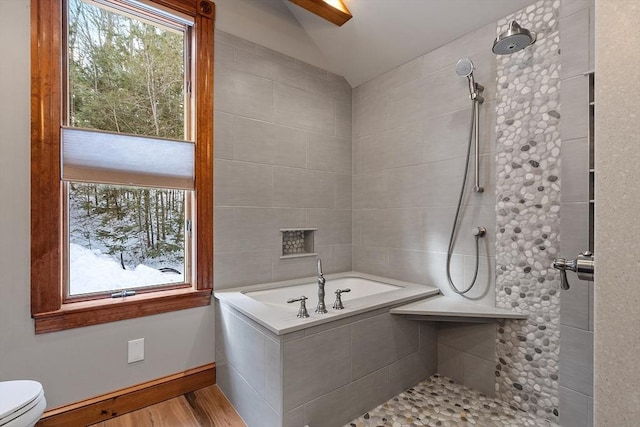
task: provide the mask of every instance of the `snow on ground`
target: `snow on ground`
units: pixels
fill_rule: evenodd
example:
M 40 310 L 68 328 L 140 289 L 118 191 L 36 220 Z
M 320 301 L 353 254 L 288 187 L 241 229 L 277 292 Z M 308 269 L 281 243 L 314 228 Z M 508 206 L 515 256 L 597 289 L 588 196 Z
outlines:
M 98 250 L 91 250 L 77 244 L 70 243 L 70 294 L 74 295 L 104 291 L 108 290 L 129 289 L 146 286 L 180 282 L 184 281 L 183 274 L 165 273 L 153 268 L 140 264 L 132 270 L 124 270 L 117 259 Z

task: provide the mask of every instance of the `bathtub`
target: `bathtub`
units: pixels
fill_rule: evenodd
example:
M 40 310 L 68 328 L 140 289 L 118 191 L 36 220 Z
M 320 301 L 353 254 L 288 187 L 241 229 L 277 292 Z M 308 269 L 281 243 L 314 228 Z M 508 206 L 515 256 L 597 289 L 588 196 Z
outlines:
M 318 314 L 314 312 L 318 301 L 318 286 L 315 277 L 234 288 L 215 292 L 213 296 L 221 302 L 228 304 L 243 314 L 277 335 L 281 335 L 384 307 L 389 307 L 438 294 L 437 288 L 356 272 L 325 275 L 325 304 L 329 312 L 325 314 Z M 310 317 L 303 319 L 296 317 L 300 303 L 287 304 L 287 299 L 307 296 L 306 304 Z M 334 302 L 336 289 L 348 289 L 352 291 L 342 294 L 344 310 L 334 310 L 332 306 Z
M 393 307 L 440 293 L 437 288 L 353 272 L 325 275 L 325 303 L 329 312 L 321 315 L 314 312 L 318 300 L 316 277 L 216 291 L 215 353 L 217 383 L 249 427 L 277 427 L 309 425 L 319 427 L 333 427 L 345 424 L 436 372 L 437 366 L 437 343 L 435 322 L 417 321 L 389 313 Z M 300 302 L 287 305 L 286 300 L 306 295 L 309 318 L 296 318 Z M 337 288 L 350 288 L 351 292 L 342 294 L 344 310 L 332 309 Z

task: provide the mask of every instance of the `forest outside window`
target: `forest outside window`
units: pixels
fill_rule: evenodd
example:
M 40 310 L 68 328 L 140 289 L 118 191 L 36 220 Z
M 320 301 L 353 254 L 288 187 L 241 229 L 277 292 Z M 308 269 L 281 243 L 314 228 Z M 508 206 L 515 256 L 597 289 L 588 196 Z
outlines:
M 57 0 L 49 2 L 32 1 L 32 314 L 36 322 L 36 332 L 46 332 L 209 304 L 212 285 L 212 144 L 213 4 L 208 1 L 172 0 Z M 116 302 L 111 297 L 128 295 Z

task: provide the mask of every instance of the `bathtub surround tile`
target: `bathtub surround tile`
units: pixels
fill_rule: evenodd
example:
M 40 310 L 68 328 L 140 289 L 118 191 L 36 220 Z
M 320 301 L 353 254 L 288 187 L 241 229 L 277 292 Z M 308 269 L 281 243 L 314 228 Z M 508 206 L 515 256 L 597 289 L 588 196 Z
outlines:
M 305 223 L 305 209 L 261 208 L 233 208 L 233 223 L 234 251 L 241 251 L 258 250 L 269 249 L 278 246 L 281 242 L 281 236 L 280 229 L 288 227 L 298 227 L 303 228 Z
M 315 250 L 316 256 L 312 256 L 284 259 L 280 258 L 282 253 L 280 248 L 272 251 L 273 281 L 280 281 L 313 276 L 316 274 L 317 259 L 323 260 L 323 267 L 325 261 L 330 264 L 333 257 L 333 246 L 320 246 L 316 245 Z
M 220 320 L 225 326 L 226 330 L 222 337 L 222 350 L 224 359 L 231 364 L 250 386 L 260 395 L 264 395 L 265 387 L 265 348 L 264 335 L 259 331 L 241 319 L 223 306 L 220 304 Z
M 273 205 L 279 207 L 320 208 L 335 208 L 335 203 L 336 179 L 334 174 L 326 172 L 309 171 L 297 169 L 285 168 L 276 167 L 273 172 L 274 187 L 273 190 Z
M 562 256 L 569 259 L 574 259 L 580 253 L 588 249 L 589 211 L 588 203 L 562 203 L 561 208 L 562 216 L 568 220 L 562 221 L 560 229 L 562 238 L 560 248 L 560 252 Z M 575 275 L 572 277 L 573 281 L 579 281 Z
M 356 271 L 364 272 L 385 277 L 393 277 L 389 275 L 389 249 L 380 247 L 366 246 L 359 245 L 353 247 L 353 269 Z
M 477 391 L 459 384 L 449 378 L 439 375 L 433 375 L 422 382 L 375 408 L 349 423 L 344 427 L 361 427 L 378 426 L 389 427 L 415 425 L 430 426 L 451 426 L 474 425 L 480 426 L 557 427 L 557 424 L 516 409 L 511 403 L 489 397 Z
M 464 380 L 463 384 L 468 387 L 478 391 L 490 397 L 495 397 L 495 362 L 484 359 L 465 352 L 463 355 L 463 376 Z
M 589 100 L 588 77 L 580 75 L 563 81 L 562 82 L 562 88 L 561 97 L 562 107 L 561 111 L 562 117 L 560 128 L 563 140 L 569 140 L 581 138 L 586 138 L 588 135 L 588 104 Z
M 301 406 L 285 413 L 283 419 L 283 427 L 297 427 L 305 425 L 304 416 L 304 407 L 302 404 Z
M 589 310 L 586 308 L 589 307 L 590 291 L 591 283 L 589 282 L 578 280 L 575 274 L 573 277 L 569 276 L 570 284 L 570 292 L 563 293 L 561 300 L 560 321 L 561 325 L 586 330 L 590 330 L 589 317 Z M 574 255 L 565 254 L 568 257 L 573 257 Z M 564 347 L 564 337 L 561 342 Z M 562 360 L 559 362 L 562 364 Z
M 266 283 L 271 281 L 272 270 L 271 251 L 267 250 L 259 251 L 216 253 L 216 268 L 214 272 L 216 288 L 218 290 L 258 283 Z
M 264 397 L 268 404 L 279 411 L 282 406 L 282 393 L 281 395 L 282 385 L 281 346 L 279 341 L 264 336 L 264 365 L 265 367 L 264 372 L 265 376 L 264 380 L 265 386 Z
M 306 227 L 319 229 L 315 233 L 315 245 L 329 245 L 350 244 L 352 233 L 352 216 L 350 210 L 327 209 L 306 209 Z
M 493 363 L 495 359 L 495 347 L 496 327 L 494 323 L 484 324 L 475 324 L 451 322 L 442 322 L 438 324 L 437 332 L 438 334 L 438 343 L 460 350 Z M 492 377 L 491 382 L 493 386 L 494 379 Z
M 434 286 L 439 288 L 444 295 L 454 295 L 449 286 L 446 274 L 446 263 L 447 253 L 415 251 L 389 248 L 389 255 L 388 276 L 397 279 Z M 464 280 L 464 275 L 463 256 L 453 254 L 451 261 L 451 273 L 454 283 L 459 283 Z
M 214 207 L 214 215 L 217 231 L 214 235 L 214 248 L 216 253 L 227 252 L 234 252 L 233 214 L 233 208 L 229 207 Z
M 420 125 L 416 123 L 383 132 L 371 138 L 364 138 L 360 147 L 360 166 L 362 172 L 373 172 L 391 168 L 411 165 L 420 163 L 422 146 L 421 130 Z
M 560 385 L 581 393 L 588 396 L 593 396 L 593 333 L 591 332 L 567 326 L 562 326 L 561 331 L 562 345 L 561 349 L 560 378 Z
M 306 73 L 294 67 L 295 63 L 287 64 L 273 59 L 273 55 L 265 55 L 263 51 L 256 53 L 248 52 L 239 49 L 235 51 L 234 66 L 237 69 L 244 72 L 253 74 L 294 87 L 302 89 L 306 89 Z
M 226 159 L 233 160 L 233 144 L 232 121 L 234 116 L 232 115 L 216 111 L 214 114 L 214 139 L 215 143 L 214 150 L 214 158 L 219 159 Z
M 216 43 L 222 43 L 233 47 L 239 49 L 249 52 L 256 52 L 256 44 L 244 39 L 230 34 L 220 30 L 215 30 L 215 39 Z
M 223 160 L 215 160 L 214 182 L 225 184 L 216 186 L 215 199 L 216 206 L 259 206 L 268 207 L 272 205 L 273 183 L 273 171 L 272 167 L 266 165 Z
M 363 320 L 352 325 L 351 331 L 352 355 L 352 380 L 357 379 L 388 365 L 410 354 L 418 351 L 419 337 L 419 327 L 418 323 L 386 313 L 378 316 Z
M 269 121 L 274 117 L 274 93 L 273 82 L 268 79 L 250 74 L 241 72 L 224 66 L 218 66 L 216 70 L 215 81 L 215 96 L 216 102 L 215 106 L 216 110 L 240 116 Z
M 336 137 L 343 138 L 348 138 L 350 141 L 352 137 L 352 111 L 351 94 L 351 90 L 349 90 L 349 102 L 340 101 L 336 101 L 336 123 L 335 133 Z
M 341 327 L 285 343 L 283 350 L 283 363 L 286 367 L 283 380 L 284 406 L 285 411 L 292 409 L 302 404 L 347 384 L 351 381 L 350 375 L 351 365 L 351 331 L 349 327 Z
M 335 427 L 373 407 L 391 397 L 388 386 L 389 376 L 388 368 L 380 370 L 329 393 L 305 405 L 305 424 L 316 427 Z
M 352 90 L 343 78 L 267 48 L 220 31 L 216 31 L 216 45 L 222 52 L 216 63 L 215 138 L 215 189 L 216 219 L 215 223 L 216 287 L 220 289 L 245 284 L 265 283 L 277 279 L 312 275 L 311 260 L 283 262 L 273 254 L 280 250 L 280 228 L 304 226 L 306 222 L 306 208 L 339 209 L 335 216 L 341 221 L 323 223 L 321 233 L 330 238 L 326 243 L 321 240 L 318 253 L 324 257 L 327 271 L 338 272 L 352 270 L 350 239 L 352 218 L 345 222 L 343 216 L 351 216 L 352 201 L 351 120 Z M 235 214 L 219 209 L 236 207 Z
M 559 391 L 560 406 L 562 410 L 559 417 L 560 424 L 564 427 L 587 427 L 589 424 L 589 406 L 588 401 L 589 397 L 568 388 L 560 386 Z
M 590 8 L 585 8 L 567 17 L 560 20 L 560 27 L 562 31 L 561 43 L 562 59 L 561 78 L 564 79 L 582 75 L 590 70 L 589 56 L 590 44 L 589 36 L 590 30 Z
M 387 206 L 388 182 L 388 171 L 381 172 L 357 174 L 353 176 L 353 209 L 382 208 Z
M 345 209 L 352 210 L 352 174 L 335 174 L 335 209 Z
M 248 162 L 304 168 L 306 164 L 306 133 L 300 130 L 271 123 L 234 116 L 231 122 L 231 134 L 233 141 L 233 159 Z
M 385 97 L 379 96 L 372 96 L 367 99 L 367 102 L 357 103 L 353 106 L 353 138 L 357 139 L 386 130 L 386 121 L 387 101 Z
M 352 163 L 351 154 L 352 156 L 351 139 L 339 138 L 306 132 L 306 145 L 307 149 L 306 164 L 307 169 L 325 171 L 346 174 L 351 173 Z
M 335 134 L 335 101 L 329 96 L 322 94 L 318 94 L 284 85 L 276 82 L 273 89 L 273 101 L 274 121 L 277 123 L 331 136 Z
M 464 374 L 463 362 L 464 352 L 440 343 L 438 343 L 438 373 L 462 384 L 464 380 L 463 372 Z
M 561 165 L 562 191 L 562 203 L 577 202 L 587 202 L 589 199 L 589 152 L 588 141 L 584 138 L 573 140 L 563 140 L 561 151 L 562 160 Z
M 360 219 L 362 223 L 361 228 L 361 242 L 364 245 L 375 246 L 382 246 L 396 248 L 420 249 L 424 246 L 422 242 L 423 238 L 421 223 L 421 210 L 417 208 L 411 208 L 407 209 L 380 209 L 364 210 Z
M 558 16 L 560 0 L 542 0 L 498 22 L 497 34 L 505 31 L 510 18 L 539 35 L 536 44 L 518 53 L 498 57 L 497 125 L 496 214 L 496 306 L 530 314 L 529 320 L 500 322 L 497 335 L 496 396 L 536 415 L 557 423 L 558 405 L 559 309 L 559 275 L 550 266 L 551 260 L 559 255 L 560 191 L 560 122 L 563 127 L 567 112 L 563 88 L 563 104 L 560 110 L 560 70 Z
M 452 72 L 458 60 L 466 56 L 470 56 L 475 53 L 487 50 L 487 40 L 493 40 L 495 37 L 495 24 L 493 23 L 484 26 L 461 37 L 443 46 L 428 53 L 423 56 L 422 71 L 424 76 L 443 69 L 447 69 Z
M 281 417 L 244 379 L 229 363 L 226 364 L 216 365 L 216 374 L 217 384 L 248 426 L 273 427 L 279 427 L 281 424 Z

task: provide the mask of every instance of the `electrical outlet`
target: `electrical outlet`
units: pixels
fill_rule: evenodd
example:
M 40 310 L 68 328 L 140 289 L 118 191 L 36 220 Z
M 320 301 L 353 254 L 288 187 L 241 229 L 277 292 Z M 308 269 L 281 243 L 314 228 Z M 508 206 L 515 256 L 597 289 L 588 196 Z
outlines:
M 139 339 L 133 340 L 128 341 L 128 362 L 129 364 L 140 361 L 144 360 L 144 337 Z

